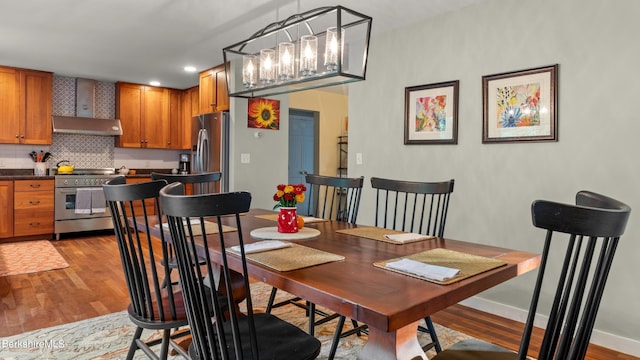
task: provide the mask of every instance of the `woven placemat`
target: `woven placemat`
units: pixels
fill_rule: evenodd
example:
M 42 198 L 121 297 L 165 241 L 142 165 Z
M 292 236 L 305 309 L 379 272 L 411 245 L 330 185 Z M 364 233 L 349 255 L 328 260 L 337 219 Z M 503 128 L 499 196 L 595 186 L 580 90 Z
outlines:
M 218 223 L 209 221 L 204 221 L 205 229 L 205 234 L 218 234 Z M 200 224 L 192 224 L 192 229 L 194 236 L 198 236 L 202 235 L 201 227 Z M 237 228 L 229 226 L 222 225 L 222 232 L 230 232 L 237 231 Z M 163 229 L 168 232 L 169 229 L 166 223 L 163 223 Z
M 293 246 L 274 250 L 248 254 L 246 256 L 248 260 L 255 262 L 281 272 L 295 270 L 322 264 L 332 262 L 344 260 L 344 256 L 339 255 L 292 243 Z M 229 252 L 235 254 L 239 253 L 228 247 Z
M 404 234 L 405 232 L 383 228 L 375 227 L 359 227 L 355 228 L 336 230 L 336 232 L 375 240 L 398 245 L 401 245 L 420 241 L 429 240 L 429 238 L 425 239 L 418 239 L 400 242 L 385 238 L 384 235 L 399 234 Z
M 501 260 L 464 253 L 446 249 L 438 248 L 414 254 L 407 256 L 374 263 L 374 266 L 435 283 L 444 285 L 454 283 L 481 273 L 508 264 Z M 385 264 L 406 258 L 428 264 L 442 266 L 457 269 L 461 270 L 456 276 L 445 281 L 439 281 L 427 278 L 399 270 L 388 268 Z
M 216 222 L 204 221 L 205 229 L 205 233 L 208 234 L 216 234 L 219 232 L 218 229 L 218 225 Z M 201 226 L 198 224 L 194 225 L 192 225 L 192 230 L 194 234 L 194 236 L 198 236 L 202 234 L 201 230 Z M 230 232 L 237 231 L 237 228 L 229 226 L 223 225 L 222 226 L 222 231 L 225 232 Z
M 273 214 L 269 214 L 255 215 L 255 217 L 264 219 L 268 220 L 277 221 L 277 218 L 279 214 L 275 213 Z M 309 223 L 324 222 L 329 220 L 325 219 L 305 216 L 304 216 L 300 215 L 305 219 L 305 223 Z

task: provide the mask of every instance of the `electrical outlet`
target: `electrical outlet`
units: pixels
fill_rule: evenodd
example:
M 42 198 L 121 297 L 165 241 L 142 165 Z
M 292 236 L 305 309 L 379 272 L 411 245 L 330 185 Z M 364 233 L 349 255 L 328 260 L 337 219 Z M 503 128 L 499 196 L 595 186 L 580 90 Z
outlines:
M 356 153 L 356 164 L 358 165 L 362 165 L 363 163 L 363 158 L 362 153 Z
M 242 153 L 241 156 L 241 163 L 244 164 L 249 164 L 250 162 L 250 154 L 248 153 Z

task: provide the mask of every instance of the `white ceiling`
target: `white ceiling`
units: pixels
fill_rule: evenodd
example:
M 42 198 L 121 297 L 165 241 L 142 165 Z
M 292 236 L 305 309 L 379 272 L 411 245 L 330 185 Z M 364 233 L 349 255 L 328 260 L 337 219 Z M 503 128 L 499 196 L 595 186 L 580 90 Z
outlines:
M 323 6 L 334 6 L 339 4 L 325 0 L 63 0 L 4 0 L 0 6 L 0 11 L 3 15 L 0 24 L 0 65 L 4 65 L 49 71 L 65 76 L 88 78 L 104 81 L 126 81 L 145 84 L 152 80 L 159 80 L 162 86 L 182 89 L 197 85 L 197 74 L 188 74 L 182 68 L 187 65 L 195 66 L 199 72 L 223 62 L 222 48 L 243 40 L 268 24 L 300 12 Z M 340 5 L 372 17 L 372 35 L 485 0 L 341 0 Z

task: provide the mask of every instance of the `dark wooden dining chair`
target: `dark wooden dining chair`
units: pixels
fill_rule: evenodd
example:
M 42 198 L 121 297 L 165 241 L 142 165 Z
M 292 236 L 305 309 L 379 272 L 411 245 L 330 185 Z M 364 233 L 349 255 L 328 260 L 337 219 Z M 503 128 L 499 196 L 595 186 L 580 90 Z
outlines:
M 313 336 L 271 314 L 263 313 L 254 314 L 250 293 L 250 288 L 241 222 L 241 214 L 250 211 L 251 194 L 247 192 L 237 192 L 213 194 L 184 195 L 184 184 L 172 183 L 162 189 L 160 193 L 162 207 L 168 221 L 178 260 L 178 269 L 183 290 L 192 337 L 192 343 L 189 349 L 190 359 L 269 359 L 298 360 L 315 359 L 319 354 L 322 343 Z M 236 308 L 237 304 L 230 284 L 234 280 L 231 275 L 234 271 L 241 274 L 244 289 L 246 293 L 246 314 L 239 314 L 234 311 L 226 312 L 216 297 L 211 298 L 206 291 L 208 287 L 203 280 L 203 267 L 210 274 L 220 267 L 220 283 L 228 284 L 225 291 L 219 291 L 228 295 L 225 300 Z M 219 229 L 218 234 L 207 234 L 204 228 L 205 218 L 217 222 Z M 231 254 L 223 249 L 236 244 L 241 247 L 240 255 Z M 206 260 L 204 266 L 197 266 L 193 255 L 196 251 Z M 222 226 L 223 219 L 228 221 L 226 225 L 233 225 L 238 231 L 224 233 Z M 213 260 L 209 250 L 212 246 L 223 250 Z M 207 312 L 207 303 L 212 303 L 214 315 L 213 319 Z M 193 229 L 201 226 L 201 236 L 194 236 Z M 199 224 L 194 224 L 192 219 L 199 219 Z M 231 263 L 235 264 L 233 271 L 230 267 Z
M 531 207 L 533 226 L 546 230 L 540 264 L 527 319 L 518 352 L 515 353 L 492 344 L 476 341 L 458 343 L 438 354 L 434 359 L 443 360 L 482 359 L 491 360 L 512 359 L 525 360 L 527 356 L 531 341 L 534 322 L 539 306 L 546 306 L 549 316 L 537 359 L 545 360 L 577 360 L 585 357 L 601 299 L 619 240 L 624 232 L 631 210 L 627 205 L 617 200 L 590 191 L 579 191 L 576 196 L 576 205 L 572 205 L 540 200 L 534 201 Z M 546 272 L 547 264 L 550 259 L 557 262 L 561 272 L 557 274 Z M 543 294 L 543 281 L 556 289 L 553 298 Z M 541 295 L 546 299 L 539 304 Z
M 168 183 L 178 182 L 184 184 L 188 193 L 199 194 L 219 192 L 219 182 L 221 178 L 221 172 L 214 172 L 187 174 L 173 174 L 152 172 L 150 175 L 152 180 L 164 180 Z M 178 267 L 175 258 L 175 252 L 171 243 L 168 243 L 168 254 L 167 261 L 162 263 L 169 268 L 169 274 Z M 200 259 L 200 263 L 204 263 L 204 259 Z M 169 277 L 164 282 L 168 281 Z
M 371 182 L 372 188 L 376 189 L 376 203 L 375 226 L 391 229 L 439 237 L 443 237 L 447 218 L 450 197 L 454 189 L 454 180 L 435 182 L 418 182 L 387 179 L 372 177 Z M 442 349 L 431 319 L 428 315 L 425 319 L 425 326 L 419 326 L 419 330 L 429 334 L 432 342 L 423 346 L 424 351 L 434 348 L 439 353 Z
M 331 220 L 347 222 L 355 224 L 357 217 L 364 180 L 364 177 L 353 178 L 335 177 L 310 174 L 306 174 L 305 180 L 308 185 L 307 214 L 311 216 Z M 309 334 L 314 335 L 315 327 L 337 318 L 338 323 L 328 358 L 330 360 L 335 357 L 340 338 L 355 334 L 359 335 L 366 329 L 366 325 L 359 325 L 355 320 L 351 320 L 354 329 L 342 332 L 346 318 L 338 313 L 329 313 L 316 308 L 315 304 L 308 302 L 303 302 L 297 297 L 274 303 L 278 288 L 273 287 L 266 310 L 269 314 L 273 308 L 290 304 L 305 308 L 309 316 Z M 316 314 L 322 317 L 316 322 Z
M 187 325 L 188 323 L 182 294 L 179 287 L 173 286 L 170 282 L 163 286 L 160 279 L 169 277 L 169 269 L 158 264 L 167 256 L 167 243 L 163 240 L 159 240 L 146 235 L 150 232 L 150 220 L 154 217 L 159 217 L 159 192 L 167 183 L 163 180 L 130 184 L 125 184 L 125 177 L 116 177 L 102 187 L 110 211 L 130 299 L 128 310 L 129 318 L 137 327 L 126 358 L 131 359 L 139 348 L 151 359 L 166 359 L 170 346 L 182 355 L 186 355 L 185 351 L 175 343 L 171 331 Z M 147 343 L 140 339 L 143 329 L 162 330 L 162 338 Z M 157 356 L 150 347 L 160 344 L 160 352 Z M 136 217 L 145 219 L 139 222 L 132 222 L 127 219 Z M 187 331 L 178 335 L 188 335 Z M 151 202 L 154 207 L 148 207 Z

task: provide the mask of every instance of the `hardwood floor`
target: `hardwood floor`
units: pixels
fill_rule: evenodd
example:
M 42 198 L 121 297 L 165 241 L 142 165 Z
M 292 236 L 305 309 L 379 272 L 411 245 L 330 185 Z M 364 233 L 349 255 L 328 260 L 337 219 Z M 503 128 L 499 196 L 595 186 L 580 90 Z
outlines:
M 129 302 L 116 243 L 113 235 L 102 233 L 95 234 L 52 242 L 71 266 L 65 269 L 0 278 L 0 337 L 8 336 L 32 330 L 81 320 L 102 315 L 125 310 Z M 474 337 L 516 350 L 519 344 L 523 324 L 459 305 L 457 305 L 432 315 L 432 319 L 439 324 L 462 332 Z M 586 360 L 610 360 L 615 359 L 640 360 L 640 358 L 622 354 L 599 346 L 591 345 L 587 354 Z M 534 333 L 534 342 L 539 342 L 540 330 Z M 537 346 L 532 346 L 532 350 L 537 351 Z

